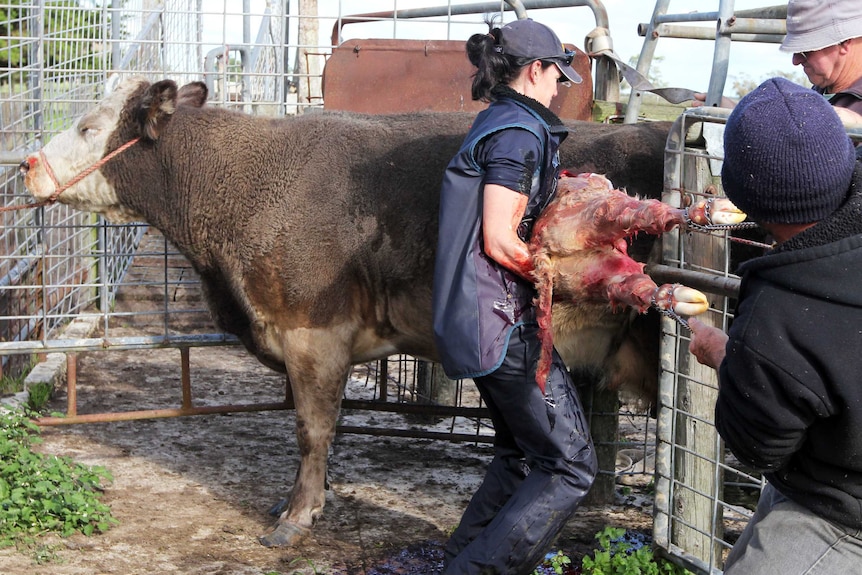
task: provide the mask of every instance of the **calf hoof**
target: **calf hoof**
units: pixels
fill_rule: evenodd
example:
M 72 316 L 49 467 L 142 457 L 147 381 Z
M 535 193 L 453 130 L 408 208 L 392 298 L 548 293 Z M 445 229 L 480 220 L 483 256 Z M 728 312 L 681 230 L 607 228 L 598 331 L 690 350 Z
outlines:
M 301 538 L 310 533 L 310 529 L 301 527 L 290 523 L 279 524 L 271 533 L 259 537 L 259 542 L 266 547 L 272 547 L 289 546 L 297 543 Z

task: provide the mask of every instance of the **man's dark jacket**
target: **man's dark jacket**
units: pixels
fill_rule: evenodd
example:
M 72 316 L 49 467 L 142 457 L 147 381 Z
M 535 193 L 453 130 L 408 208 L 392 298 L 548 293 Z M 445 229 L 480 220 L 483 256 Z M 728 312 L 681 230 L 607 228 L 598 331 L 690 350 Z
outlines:
M 716 425 L 726 444 L 743 464 L 765 472 L 767 478 L 781 493 L 825 518 L 858 529 L 862 528 L 862 174 L 858 163 L 848 200 L 831 217 L 800 233 L 767 254 L 741 265 L 742 282 L 736 316 L 728 333 L 727 355 L 719 369 L 720 389 L 716 409 Z

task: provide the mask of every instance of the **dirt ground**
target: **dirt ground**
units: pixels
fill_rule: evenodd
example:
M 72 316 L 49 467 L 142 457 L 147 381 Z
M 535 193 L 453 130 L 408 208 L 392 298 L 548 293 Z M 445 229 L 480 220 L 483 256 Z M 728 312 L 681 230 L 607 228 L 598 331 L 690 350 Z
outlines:
M 145 574 L 222 575 L 316 574 L 349 575 L 433 575 L 439 565 L 440 548 L 480 482 L 492 453 L 488 442 L 459 443 L 437 440 L 349 433 L 337 435 L 331 449 L 326 508 L 311 534 L 293 548 L 265 548 L 256 540 L 275 523 L 268 510 L 289 494 L 299 458 L 292 411 L 269 411 L 44 427 L 41 451 L 68 456 L 83 464 L 104 466 L 114 475 L 103 496 L 119 523 L 102 535 L 45 539 L 47 564 L 36 564 L 33 553 L 23 554 L 13 549 L 0 549 L 0 575 L 130 575 Z M 180 355 L 177 349 L 80 353 L 77 371 L 78 414 L 180 407 L 182 401 Z M 239 346 L 191 348 L 190 373 L 194 406 L 281 402 L 285 393 L 285 377 L 265 368 Z M 158 317 L 123 315 L 161 307 L 164 288 L 159 283 L 165 274 L 178 281 L 193 273 L 183 257 L 169 257 L 167 273 L 163 268 L 162 237 L 152 229 L 146 236 L 119 296 L 110 328 L 113 337 L 163 333 Z M 596 533 L 609 523 L 650 532 L 652 500 L 627 496 L 617 505 L 581 509 L 556 544 L 573 558 L 592 550 Z M 476 434 L 476 422 L 449 418 L 431 422 L 396 413 L 343 410 L 338 424 L 347 427 L 424 430 Z M 361 365 L 352 375 L 346 395 L 350 399 L 374 399 L 373 382 Z M 202 306 L 197 285 L 172 284 L 171 305 L 194 309 Z M 185 332 L 214 333 L 208 314 L 184 316 L 170 327 Z M 66 389 L 57 389 L 50 410 L 65 412 Z
M 298 459 L 292 411 L 274 411 L 45 427 L 41 451 L 69 456 L 85 464 L 106 466 L 114 476 L 103 497 L 120 523 L 105 534 L 46 540 L 51 561 L 42 565 L 13 549 L 0 550 L 0 572 L 5 575 L 184 574 L 288 574 L 329 573 L 343 575 L 434 572 L 440 548 L 479 482 L 490 457 L 489 444 L 350 434 L 337 435 L 332 448 L 327 506 L 313 533 L 294 548 L 265 548 L 256 541 L 275 521 L 267 512 L 280 498 L 288 496 Z M 81 354 L 78 367 L 78 413 L 178 407 L 181 401 L 179 355 L 176 349 Z M 284 392 L 284 377 L 267 370 L 239 348 L 192 348 L 191 373 L 195 405 L 280 401 Z M 557 544 L 573 556 L 591 549 L 593 535 L 608 523 L 648 529 L 648 517 L 639 506 L 621 505 L 581 510 Z M 341 424 L 410 427 L 408 416 L 376 412 L 343 412 Z M 354 398 L 370 391 L 364 379 L 353 379 L 347 396 Z M 60 389 L 52 407 L 64 411 L 65 391 Z

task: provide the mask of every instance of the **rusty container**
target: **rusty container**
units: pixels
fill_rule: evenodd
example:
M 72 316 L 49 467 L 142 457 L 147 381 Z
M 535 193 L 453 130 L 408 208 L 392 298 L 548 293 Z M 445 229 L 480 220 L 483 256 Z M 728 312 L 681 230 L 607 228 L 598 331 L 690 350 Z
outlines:
M 345 41 L 334 50 L 324 69 L 323 78 L 324 107 L 328 109 L 370 113 L 401 113 L 417 111 L 458 111 L 477 112 L 487 107 L 486 103 L 470 99 L 471 77 L 475 69 L 467 59 L 464 41 L 440 41 L 383 39 L 357 39 Z M 566 46 L 577 53 L 572 65 L 584 80 L 581 84 L 561 85 L 550 107 L 562 119 L 591 120 L 592 82 L 589 57 L 583 52 L 571 46 Z

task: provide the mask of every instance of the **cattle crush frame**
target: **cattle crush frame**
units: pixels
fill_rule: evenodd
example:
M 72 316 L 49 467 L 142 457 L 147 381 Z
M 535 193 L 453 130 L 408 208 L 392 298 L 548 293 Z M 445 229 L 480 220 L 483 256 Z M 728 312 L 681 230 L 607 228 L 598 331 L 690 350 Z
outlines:
M 492 2 L 354 14 L 361 3 L 341 0 L 332 13 L 299 16 L 292 0 L 207 2 L 208 13 L 197 0 L 106 0 L 81 7 L 40 1 L 0 6 L 10 10 L 10 24 L 26 31 L 0 50 L 0 176 L 5 206 L 17 206 L 30 201 L 16 174 L 17 163 L 94 103 L 121 78 L 133 72 L 182 82 L 205 80 L 214 104 L 274 116 L 301 113 L 310 108 L 329 107 L 377 112 L 419 105 L 466 108 L 463 69 L 451 66 L 454 47 L 479 28 L 484 12 L 510 10 L 552 20 L 564 8 L 591 8 L 598 29 L 610 27 L 599 0 Z M 292 408 L 289 396 L 258 404 L 198 405 L 192 389 L 191 356 L 193 348 L 239 345 L 235 339 L 214 330 L 198 293 L 198 282 L 187 263 L 158 233 L 140 225 L 117 226 L 59 205 L 47 209 L 4 211 L 0 275 L 0 370 L 11 377 L 45 367 L 66 372 L 67 417 L 41 419 L 44 425 Z M 651 476 L 655 483 L 655 544 L 674 560 L 698 573 L 718 573 L 733 536 L 750 515 L 750 503 L 740 504 L 739 492 L 757 493 L 761 479 L 728 460 L 711 420 L 711 402 L 716 389 L 714 375 L 692 363 L 685 330 L 667 320 L 662 326 L 661 388 L 656 419 L 626 411 L 641 436 L 597 441 L 604 453 L 604 497 L 613 496 L 616 454 L 626 449 L 655 454 L 656 470 L 630 473 Z M 439 402 L 429 401 L 441 380 L 435 366 L 401 356 L 363 366 L 352 378 L 373 390 L 373 399 L 344 398 L 344 410 L 382 411 L 452 419 L 448 424 L 427 429 L 340 425 L 338 431 L 487 443 L 492 437 L 485 410 L 466 385 L 443 389 Z M 180 369 L 180 407 L 106 413 L 78 413 L 77 360 L 80 353 L 129 353 L 150 349 L 177 350 Z M 730 40 L 776 42 L 784 34 L 781 6 L 753 14 L 734 13 L 732 0 L 720 0 L 717 13 L 668 14 L 669 0 L 658 0 L 653 18 L 640 32 L 645 39 L 637 68 L 646 75 L 659 37 L 689 37 L 716 42 L 716 65 L 708 90 L 713 101 L 724 89 Z M 704 110 L 684 112 L 675 123 L 666 149 L 665 200 L 675 204 L 705 193 L 721 193 L 715 174 L 723 153 L 718 142 L 726 114 Z M 654 276 L 687 283 L 711 294 L 709 321 L 725 327 L 730 321 L 736 285 L 730 237 L 666 236 L 662 262 L 651 267 Z M 401 98 L 375 98 L 376 83 L 336 63 L 366 55 L 391 61 L 437 63 L 433 75 L 463 73 L 444 96 L 419 84 L 409 96 L 384 83 Z M 588 68 L 594 81 L 591 98 L 625 111 L 625 122 L 643 118 L 641 92 L 630 94 L 627 107 L 621 104 L 615 66 L 606 58 L 597 58 Z M 617 397 L 590 397 L 594 422 L 610 415 L 617 434 Z M 695 32 L 686 24 L 698 21 L 718 23 Z M 570 111 L 571 116 L 596 114 L 596 108 Z M 583 102 L 583 94 L 560 108 Z M 347 29 L 360 35 L 345 40 Z M 338 83 L 354 90 L 336 90 Z

